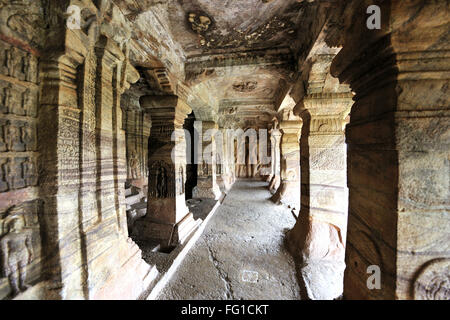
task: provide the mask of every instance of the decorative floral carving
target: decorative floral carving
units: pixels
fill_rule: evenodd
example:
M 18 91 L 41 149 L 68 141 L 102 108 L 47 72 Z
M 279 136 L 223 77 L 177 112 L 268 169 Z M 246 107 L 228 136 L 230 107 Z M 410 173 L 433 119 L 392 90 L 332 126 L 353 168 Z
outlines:
M 414 285 L 414 299 L 419 300 L 450 300 L 450 259 L 444 258 L 440 259 L 436 259 L 431 261 L 426 264 L 416 279 Z

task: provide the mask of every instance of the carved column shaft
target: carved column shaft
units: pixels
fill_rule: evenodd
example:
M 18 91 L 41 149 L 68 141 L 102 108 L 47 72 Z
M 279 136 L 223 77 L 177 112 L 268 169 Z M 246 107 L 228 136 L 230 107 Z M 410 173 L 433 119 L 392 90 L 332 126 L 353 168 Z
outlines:
M 223 160 L 223 164 L 222 168 L 223 168 L 222 174 L 224 185 L 225 190 L 230 190 L 236 179 L 235 172 L 234 146 L 231 142 L 233 140 L 231 136 L 231 130 L 227 129 L 222 129 L 223 144 L 222 155 Z
M 127 180 L 132 182 L 132 184 L 140 188 L 148 183 L 148 166 L 147 162 L 148 158 L 148 141 L 150 134 L 151 121 L 149 115 L 140 110 L 130 108 L 125 111 L 124 128 L 126 133 L 127 157 Z
M 197 185 L 194 189 L 193 193 L 195 198 L 206 198 L 219 199 L 221 192 L 216 180 L 216 158 L 217 148 L 215 138 L 218 126 L 214 121 L 203 121 L 201 122 L 196 122 L 195 127 L 199 135 L 199 150 L 202 150 L 202 154 L 198 153 L 198 172 Z
M 42 155 L 40 163 L 40 177 L 43 182 L 41 190 L 44 199 L 46 246 L 46 251 L 53 254 L 45 260 L 45 267 L 49 272 L 48 279 L 54 281 L 56 290 L 64 299 L 95 298 L 108 296 L 101 290 L 114 283 L 107 283 L 123 266 L 125 261 L 131 261 L 127 234 L 123 185 L 125 181 L 125 160 L 124 133 L 121 127 L 120 97 L 129 80 L 136 77 L 131 67 L 128 71 L 124 66 L 127 62 L 124 55 L 115 43 L 103 37 L 94 45 L 89 42 L 85 35 L 68 32 L 68 39 L 80 37 L 85 42 L 76 51 L 68 50 L 71 54 L 64 54 L 42 63 L 42 95 L 39 118 L 40 131 L 39 142 L 42 147 Z M 134 276 L 142 276 L 141 271 Z M 73 44 L 77 41 L 67 41 Z
M 272 167 L 273 175 L 270 181 L 269 186 L 270 191 L 276 190 L 275 191 L 279 188 L 281 181 L 281 175 L 280 177 L 281 169 L 281 140 L 282 134 L 279 129 L 274 129 L 271 131 L 271 135 L 272 151 L 271 149 L 272 157 Z
M 96 132 L 97 168 L 97 201 L 100 201 L 97 207 L 101 210 L 98 217 L 100 220 L 112 218 L 116 219 L 118 228 L 125 232 L 126 228 L 123 184 L 126 178 L 126 161 L 124 132 L 122 129 L 122 111 L 120 107 L 120 98 L 123 88 L 120 87 L 122 75 L 122 67 L 125 57 L 118 47 L 108 39 L 105 39 L 99 43 L 95 49 L 97 60 L 96 101 Z

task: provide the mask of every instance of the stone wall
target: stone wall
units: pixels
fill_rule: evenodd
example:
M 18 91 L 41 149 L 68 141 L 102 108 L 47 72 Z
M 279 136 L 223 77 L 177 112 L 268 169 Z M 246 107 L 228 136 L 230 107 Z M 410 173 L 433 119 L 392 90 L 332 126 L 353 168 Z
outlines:
M 38 59 L 37 52 L 10 38 L 3 37 L 0 41 L 0 64 L 2 68 L 0 78 L 0 224 L 0 238 L 2 254 L 2 260 L 0 282 L 0 298 L 18 294 L 28 286 L 36 283 L 41 278 L 40 261 L 41 241 L 39 221 L 39 216 L 42 212 L 42 204 L 39 198 L 37 162 L 39 155 L 37 145 L 37 110 L 39 87 L 38 78 Z M 17 266 L 11 264 L 16 258 L 19 262 L 21 270 L 16 270 Z M 8 247 L 16 248 L 8 251 Z
M 0 29 L 0 246 L 1 255 L 0 260 L 0 299 L 11 298 L 20 294 L 43 279 L 42 261 L 43 243 L 41 228 L 43 221 L 43 204 L 39 193 L 38 160 L 40 156 L 37 137 L 39 92 L 39 66 L 43 37 L 41 26 L 44 21 L 39 2 L 28 6 L 24 3 L 4 3 L 0 8 L 0 15 L 2 22 Z
M 29 8 L 25 2 L 18 1 L 0 8 L 0 14 L 12 23 L 1 26 L 1 45 L 4 70 L 1 75 L 2 95 L 1 137 L 2 183 L 0 209 L 2 256 L 0 293 L 3 298 L 29 299 L 49 299 L 136 298 L 142 291 L 149 268 L 140 258 L 140 250 L 128 239 L 124 200 L 124 186 L 126 175 L 125 133 L 122 129 L 121 95 L 139 76 L 129 63 L 126 53 L 118 43 L 99 32 L 98 21 L 94 22 L 89 29 L 67 30 L 61 13 L 66 11 L 69 2 L 52 3 L 36 1 Z M 93 4 L 86 3 L 86 13 L 98 17 L 102 11 Z M 50 32 L 39 34 L 40 26 L 50 28 Z

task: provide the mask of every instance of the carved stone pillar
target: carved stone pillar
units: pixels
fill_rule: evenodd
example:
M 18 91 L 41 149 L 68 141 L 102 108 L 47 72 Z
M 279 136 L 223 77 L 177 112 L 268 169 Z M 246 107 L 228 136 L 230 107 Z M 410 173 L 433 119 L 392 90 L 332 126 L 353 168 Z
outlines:
M 271 151 L 272 157 L 272 170 L 273 174 L 271 179 L 269 182 L 269 191 L 275 191 L 279 188 L 281 181 L 281 165 L 280 161 L 281 157 L 281 145 L 280 147 L 282 134 L 277 128 L 271 129 L 271 141 L 272 147 Z
M 223 137 L 224 129 L 219 127 L 218 131 L 218 135 L 221 137 L 219 142 L 216 138 L 216 144 L 215 142 L 216 150 L 216 178 L 217 184 L 222 192 L 225 192 L 226 190 L 225 182 L 224 177 L 226 174 L 225 144 L 226 142 L 224 136 Z
M 191 111 L 190 107 L 176 96 L 143 96 L 140 101 L 142 106 L 150 115 L 152 119 L 152 125 L 149 143 L 149 157 L 148 162 L 149 166 L 148 201 L 147 215 L 139 223 L 137 227 L 138 231 L 137 237 L 144 240 L 158 240 L 163 247 L 171 247 L 183 242 L 198 225 L 185 203 L 186 159 L 186 139 L 183 128 L 184 120 Z
M 280 169 L 281 183 L 275 194 L 272 196 L 271 200 L 275 203 L 279 203 L 283 202 L 292 206 L 298 209 L 300 206 L 300 148 L 299 139 L 303 124 L 301 120 L 289 120 L 281 122 L 280 127 L 282 133 L 281 144 L 281 164 Z
M 448 163 L 450 120 L 449 108 L 450 102 L 449 87 L 450 43 L 444 40 L 448 33 L 448 13 L 450 9 L 448 1 L 412 1 L 379 1 L 382 19 L 381 30 L 367 30 L 365 15 L 353 14 L 344 32 L 343 48 L 334 60 L 331 71 L 342 82 L 349 83 L 356 94 L 349 125 L 347 125 L 348 161 L 349 211 L 346 260 L 347 266 L 344 279 L 344 297 L 350 299 L 449 299 L 450 254 L 449 247 L 449 192 Z M 368 266 L 379 266 L 380 289 L 368 288 Z M 361 12 L 368 7 L 356 3 L 345 12 Z
M 301 257 L 302 266 L 301 273 L 309 299 L 333 299 L 339 297 L 343 291 L 343 280 L 345 265 L 345 244 L 348 202 L 348 197 L 346 163 L 346 148 L 344 130 L 344 123 L 353 102 L 351 93 L 319 93 L 306 96 L 303 101 L 304 108 L 300 115 L 303 119 L 304 125 L 300 144 L 301 150 L 301 208 L 299 218 L 295 226 L 289 234 L 289 243 L 290 251 L 296 256 Z
M 231 136 L 233 130 L 227 129 L 222 129 L 223 148 L 222 153 L 223 162 L 222 171 L 222 177 L 225 191 L 230 190 L 236 179 L 235 172 L 234 148 L 233 141 L 234 141 Z
M 198 121 L 194 124 L 196 129 L 199 134 L 199 149 L 204 154 L 198 153 L 198 166 L 197 185 L 193 191 L 193 196 L 196 198 L 211 198 L 216 200 L 220 198 L 221 192 L 217 183 L 216 172 L 216 143 L 214 135 L 217 133 L 218 125 L 212 121 Z
M 270 129 L 269 132 L 270 135 L 269 140 L 269 145 L 268 147 L 270 151 L 270 159 L 271 159 L 269 168 L 267 170 L 267 175 L 264 177 L 263 175 L 263 180 L 270 183 L 270 182 L 274 176 L 275 168 L 275 152 L 274 147 L 275 142 L 271 135 L 273 129 L 268 128 Z

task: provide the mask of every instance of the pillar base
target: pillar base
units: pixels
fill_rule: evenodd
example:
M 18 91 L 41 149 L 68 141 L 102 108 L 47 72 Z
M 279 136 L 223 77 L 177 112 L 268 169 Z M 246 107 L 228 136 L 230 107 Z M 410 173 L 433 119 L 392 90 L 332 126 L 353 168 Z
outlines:
M 280 184 L 280 177 L 278 176 L 273 176 L 269 184 L 269 191 L 275 191 L 279 188 Z
M 175 224 L 162 223 L 157 221 L 145 220 L 139 221 L 139 228 L 137 236 L 139 240 L 150 241 L 158 241 L 162 248 L 173 247 L 183 243 L 197 228 L 202 222 L 194 219 L 192 213 L 188 213 L 182 220 Z
M 217 200 L 221 197 L 221 192 L 219 186 L 215 182 L 212 186 L 212 178 L 198 178 L 197 185 L 193 190 L 193 197 L 196 198 L 205 198 Z
M 224 174 L 223 179 L 224 188 L 226 192 L 230 190 L 235 182 L 235 180 L 234 176 L 230 175 L 225 175 Z
M 340 262 L 314 261 L 305 264 L 301 269 L 301 275 L 306 291 L 308 298 L 312 300 L 333 300 L 341 297 L 343 292 L 343 278 L 345 267 L 345 262 Z
M 217 176 L 216 180 L 217 184 L 218 185 L 220 190 L 222 191 L 225 190 L 224 180 L 223 180 L 222 176 Z
M 342 296 L 343 292 L 343 281 L 346 265 L 344 261 L 345 251 L 345 234 L 340 222 L 340 217 L 332 219 L 323 215 L 313 215 L 309 217 L 305 215 L 300 217 L 295 226 L 289 233 L 287 242 L 289 251 L 301 265 L 300 271 L 302 279 L 308 298 L 314 300 L 329 300 L 336 299 Z M 330 220 L 335 220 L 336 224 L 328 222 Z
M 121 257 L 122 263 L 120 269 L 106 281 L 105 285 L 93 294 L 89 299 L 98 300 L 121 300 L 128 299 L 133 300 L 138 299 L 141 294 L 146 290 L 152 281 L 156 279 L 158 272 L 155 266 L 148 265 L 142 258 L 142 253 L 138 246 L 129 238 L 125 241 L 122 241 L 119 247 L 119 256 Z
M 300 210 L 300 185 L 299 181 L 282 181 L 282 182 L 276 192 L 271 198 L 274 203 L 279 204 L 283 203 Z

